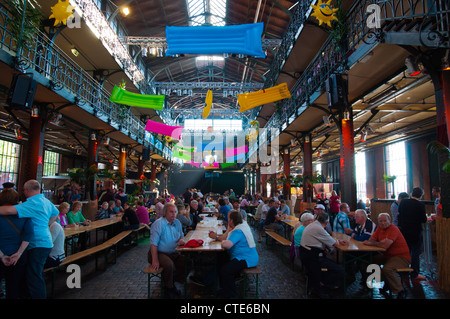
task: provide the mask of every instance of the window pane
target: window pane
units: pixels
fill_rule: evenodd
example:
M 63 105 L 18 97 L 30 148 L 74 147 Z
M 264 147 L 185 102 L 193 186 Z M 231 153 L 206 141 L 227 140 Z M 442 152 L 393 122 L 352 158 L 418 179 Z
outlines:
M 20 144 L 18 144 L 6 141 L 0 140 L 0 185 L 6 182 L 11 182 L 17 184 L 18 177 L 19 163 L 20 148 Z
M 397 196 L 401 192 L 407 192 L 407 182 L 406 159 L 405 142 L 400 142 L 386 146 L 386 175 L 391 176 L 396 176 L 396 179 L 394 181 L 394 190 L 392 187 L 392 183 L 387 184 L 388 194 L 388 198 L 391 198 L 392 195 Z
M 59 172 L 59 168 L 60 154 L 53 152 L 49 151 L 45 151 L 44 154 L 44 159 L 43 176 L 54 176 L 58 174 Z
M 366 169 L 365 152 L 359 152 L 355 154 L 355 169 L 356 179 L 357 197 L 358 202 L 360 199 L 364 202 L 366 202 L 367 197 L 366 188 Z

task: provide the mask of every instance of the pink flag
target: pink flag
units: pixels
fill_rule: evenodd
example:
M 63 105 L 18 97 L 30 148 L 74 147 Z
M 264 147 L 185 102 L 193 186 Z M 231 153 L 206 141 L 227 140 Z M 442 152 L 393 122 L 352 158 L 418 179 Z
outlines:
M 232 156 L 239 155 L 239 154 L 248 152 L 248 147 L 247 145 L 236 148 L 230 149 L 226 149 L 226 157 L 230 157 Z
M 180 140 L 183 127 L 179 126 L 170 126 L 162 123 L 156 122 L 149 120 L 147 120 L 147 122 L 145 130 L 151 132 L 168 136 L 171 136 L 173 140 L 174 139 Z
M 192 161 L 189 161 L 184 163 L 187 164 L 197 167 L 197 168 L 200 167 L 201 163 L 197 163 Z

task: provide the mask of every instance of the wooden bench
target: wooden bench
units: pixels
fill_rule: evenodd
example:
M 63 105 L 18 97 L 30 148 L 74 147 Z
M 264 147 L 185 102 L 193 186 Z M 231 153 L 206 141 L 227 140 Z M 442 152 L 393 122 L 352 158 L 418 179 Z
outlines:
M 154 270 L 151 265 L 148 265 L 143 271 L 143 273 L 147 274 L 148 282 L 148 299 L 152 298 L 151 297 L 151 279 L 154 278 L 158 278 L 160 281 L 160 298 L 163 298 L 164 292 L 164 287 L 162 277 L 163 268 L 161 266 L 158 270 Z
M 275 232 L 271 230 L 265 230 L 266 236 L 266 243 L 267 245 L 267 240 L 269 236 L 274 240 L 284 246 L 286 246 L 290 247 L 291 245 L 291 241 L 281 236 Z
M 73 263 L 90 256 L 95 256 L 95 270 L 98 270 L 98 253 L 102 252 L 116 246 L 119 242 L 128 236 L 133 231 L 124 231 L 101 244 L 68 256 L 56 267 L 47 268 L 42 271 L 45 273 L 52 272 L 52 297 L 54 294 L 54 284 L 57 270 L 65 266 Z M 105 268 L 107 263 L 107 254 L 105 254 Z M 117 258 L 117 249 L 115 249 L 115 262 Z
M 139 240 L 139 235 L 140 231 L 144 230 L 144 238 L 146 238 L 150 237 L 150 230 L 143 224 L 142 223 L 138 229 L 131 230 L 135 236 L 135 238 L 136 244 Z M 148 230 L 148 236 L 146 236 L 146 230 Z
M 257 266 L 253 267 L 247 268 L 243 270 L 244 277 L 243 294 L 243 298 L 245 299 L 249 299 L 248 296 L 247 291 L 248 281 L 248 277 L 254 277 L 255 279 L 255 286 L 256 284 L 255 291 L 255 295 L 254 299 L 258 299 L 259 295 L 259 291 L 258 287 L 259 283 L 259 276 L 262 272 L 262 270 Z

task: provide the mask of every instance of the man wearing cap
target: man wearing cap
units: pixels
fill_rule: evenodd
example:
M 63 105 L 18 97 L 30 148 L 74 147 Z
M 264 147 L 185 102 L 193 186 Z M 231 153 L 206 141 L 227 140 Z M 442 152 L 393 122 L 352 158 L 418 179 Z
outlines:
M 29 291 L 31 298 L 36 299 L 46 299 L 46 287 L 43 275 L 43 269 L 48 256 L 53 246 L 52 237 L 48 226 L 54 221 L 59 214 L 59 212 L 55 205 L 45 198 L 43 194 L 40 194 L 40 183 L 35 180 L 29 180 L 24 185 L 24 193 L 27 200 L 23 203 L 12 206 L 0 206 L 0 215 L 18 215 L 19 218 L 31 218 L 34 226 L 34 237 L 30 242 L 27 252 L 28 261 L 26 278 Z
M 315 216 L 316 216 L 321 213 L 325 213 L 326 211 L 325 206 L 321 204 L 319 204 L 314 207 L 314 212 Z M 325 229 L 331 236 L 332 232 L 332 228 L 330 223 L 327 223 Z

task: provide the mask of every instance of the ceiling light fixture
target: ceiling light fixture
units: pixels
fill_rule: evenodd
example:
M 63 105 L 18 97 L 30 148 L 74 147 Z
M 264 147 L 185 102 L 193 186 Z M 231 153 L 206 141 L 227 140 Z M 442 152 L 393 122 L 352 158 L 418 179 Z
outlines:
M 74 56 L 77 57 L 79 56 L 79 52 L 76 48 L 72 48 L 71 51 Z
M 405 65 L 407 68 L 408 72 L 410 75 L 411 76 L 415 76 L 421 73 L 421 71 L 418 64 L 415 60 L 413 56 L 410 56 L 405 59 Z
M 23 137 L 21 133 L 21 131 L 19 127 L 15 127 L 17 128 L 14 128 L 14 131 L 16 139 L 22 139 Z

